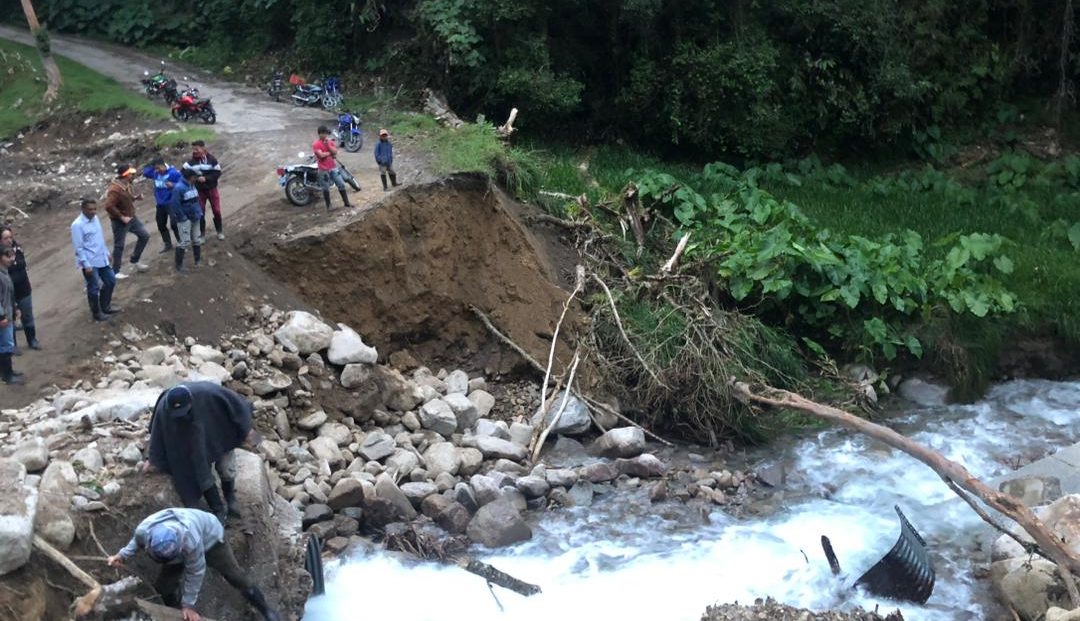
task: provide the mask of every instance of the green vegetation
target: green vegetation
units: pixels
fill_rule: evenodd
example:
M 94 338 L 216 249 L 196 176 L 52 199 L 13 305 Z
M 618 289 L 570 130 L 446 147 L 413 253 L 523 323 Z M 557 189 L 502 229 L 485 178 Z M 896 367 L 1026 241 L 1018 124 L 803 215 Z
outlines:
M 188 145 L 197 140 L 210 141 L 216 137 L 214 130 L 204 127 L 192 127 L 177 131 L 169 131 L 158 135 L 155 139 L 155 145 L 160 148 L 176 145 Z
M 33 48 L 0 39 L 0 136 L 9 136 L 34 122 L 43 113 L 41 101 L 46 85 L 37 50 Z M 64 109 L 88 113 L 98 113 L 108 110 L 128 108 L 151 118 L 168 118 L 168 110 L 147 100 L 116 82 L 72 60 L 57 56 L 56 60 L 65 81 L 56 106 L 57 111 Z

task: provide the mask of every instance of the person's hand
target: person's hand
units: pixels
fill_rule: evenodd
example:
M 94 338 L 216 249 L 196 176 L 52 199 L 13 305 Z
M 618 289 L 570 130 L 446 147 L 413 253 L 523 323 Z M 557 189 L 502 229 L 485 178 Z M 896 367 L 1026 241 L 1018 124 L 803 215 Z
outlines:
M 206 180 L 205 176 L 200 176 L 196 179 L 198 183 L 204 183 L 207 181 Z
M 89 267 L 85 268 L 83 268 L 82 271 L 85 275 L 89 276 L 93 274 L 93 269 Z
M 165 184 L 166 187 L 171 189 L 172 188 L 173 188 L 175 184 L 172 182 L 166 181 Z
M 118 554 L 107 557 L 106 561 L 109 567 L 115 568 L 119 568 L 124 566 L 124 559 Z
M 5 319 L 0 319 L 0 328 L 5 328 L 9 325 L 9 320 Z
M 133 217 L 123 216 L 121 218 L 122 223 L 127 224 L 131 222 L 132 218 Z
M 155 471 L 154 467 L 148 460 L 143 462 L 142 469 L 142 473 L 149 473 Z
M 184 621 L 200 621 L 201 617 L 195 610 L 189 607 L 182 607 L 182 612 L 181 616 Z
M 16 320 L 20 320 L 22 315 L 21 310 L 17 308 L 15 310 L 15 318 Z

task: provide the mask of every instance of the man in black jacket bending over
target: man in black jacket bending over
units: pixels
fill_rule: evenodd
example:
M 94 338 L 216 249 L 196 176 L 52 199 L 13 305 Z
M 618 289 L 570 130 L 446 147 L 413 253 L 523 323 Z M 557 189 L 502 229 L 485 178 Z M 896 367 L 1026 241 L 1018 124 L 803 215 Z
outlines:
M 193 154 L 191 159 L 184 163 L 184 168 L 196 171 L 199 175 L 196 179 L 196 187 L 198 191 L 199 201 L 204 214 L 200 224 L 200 244 L 205 240 L 207 204 L 209 202 L 213 215 L 213 220 L 218 240 L 224 240 L 223 225 L 218 183 L 222 170 L 219 163 L 215 157 L 207 151 L 204 140 L 197 140 L 192 143 Z

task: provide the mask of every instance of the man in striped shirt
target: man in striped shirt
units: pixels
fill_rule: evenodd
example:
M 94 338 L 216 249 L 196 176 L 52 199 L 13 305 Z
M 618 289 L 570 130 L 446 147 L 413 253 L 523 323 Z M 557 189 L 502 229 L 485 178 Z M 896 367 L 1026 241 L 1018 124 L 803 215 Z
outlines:
M 216 158 L 206 150 L 205 141 L 197 140 L 192 143 L 193 154 L 191 159 L 184 163 L 184 168 L 197 171 L 196 186 L 198 191 L 199 201 L 204 215 L 200 222 L 200 244 L 204 240 L 206 227 L 205 218 L 207 202 L 210 204 L 213 215 L 214 226 L 219 240 L 224 240 L 223 224 L 218 183 L 222 170 L 220 165 Z

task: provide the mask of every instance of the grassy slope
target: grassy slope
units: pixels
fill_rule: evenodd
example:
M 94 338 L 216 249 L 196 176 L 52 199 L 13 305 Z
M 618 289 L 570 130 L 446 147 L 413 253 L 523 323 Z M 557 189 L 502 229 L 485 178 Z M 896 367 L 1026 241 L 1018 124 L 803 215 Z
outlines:
M 0 137 L 6 137 L 31 124 L 44 112 L 41 103 L 46 84 L 38 53 L 31 47 L 0 39 L 0 69 L 5 73 L 0 82 Z M 64 81 L 58 104 L 64 108 L 86 113 L 94 113 L 121 108 L 128 108 L 151 118 L 169 118 L 168 110 L 159 104 L 155 104 L 115 81 L 65 57 L 55 56 Z M 11 66 L 17 68 L 13 74 L 6 73 Z M 33 70 L 25 70 L 27 62 Z

